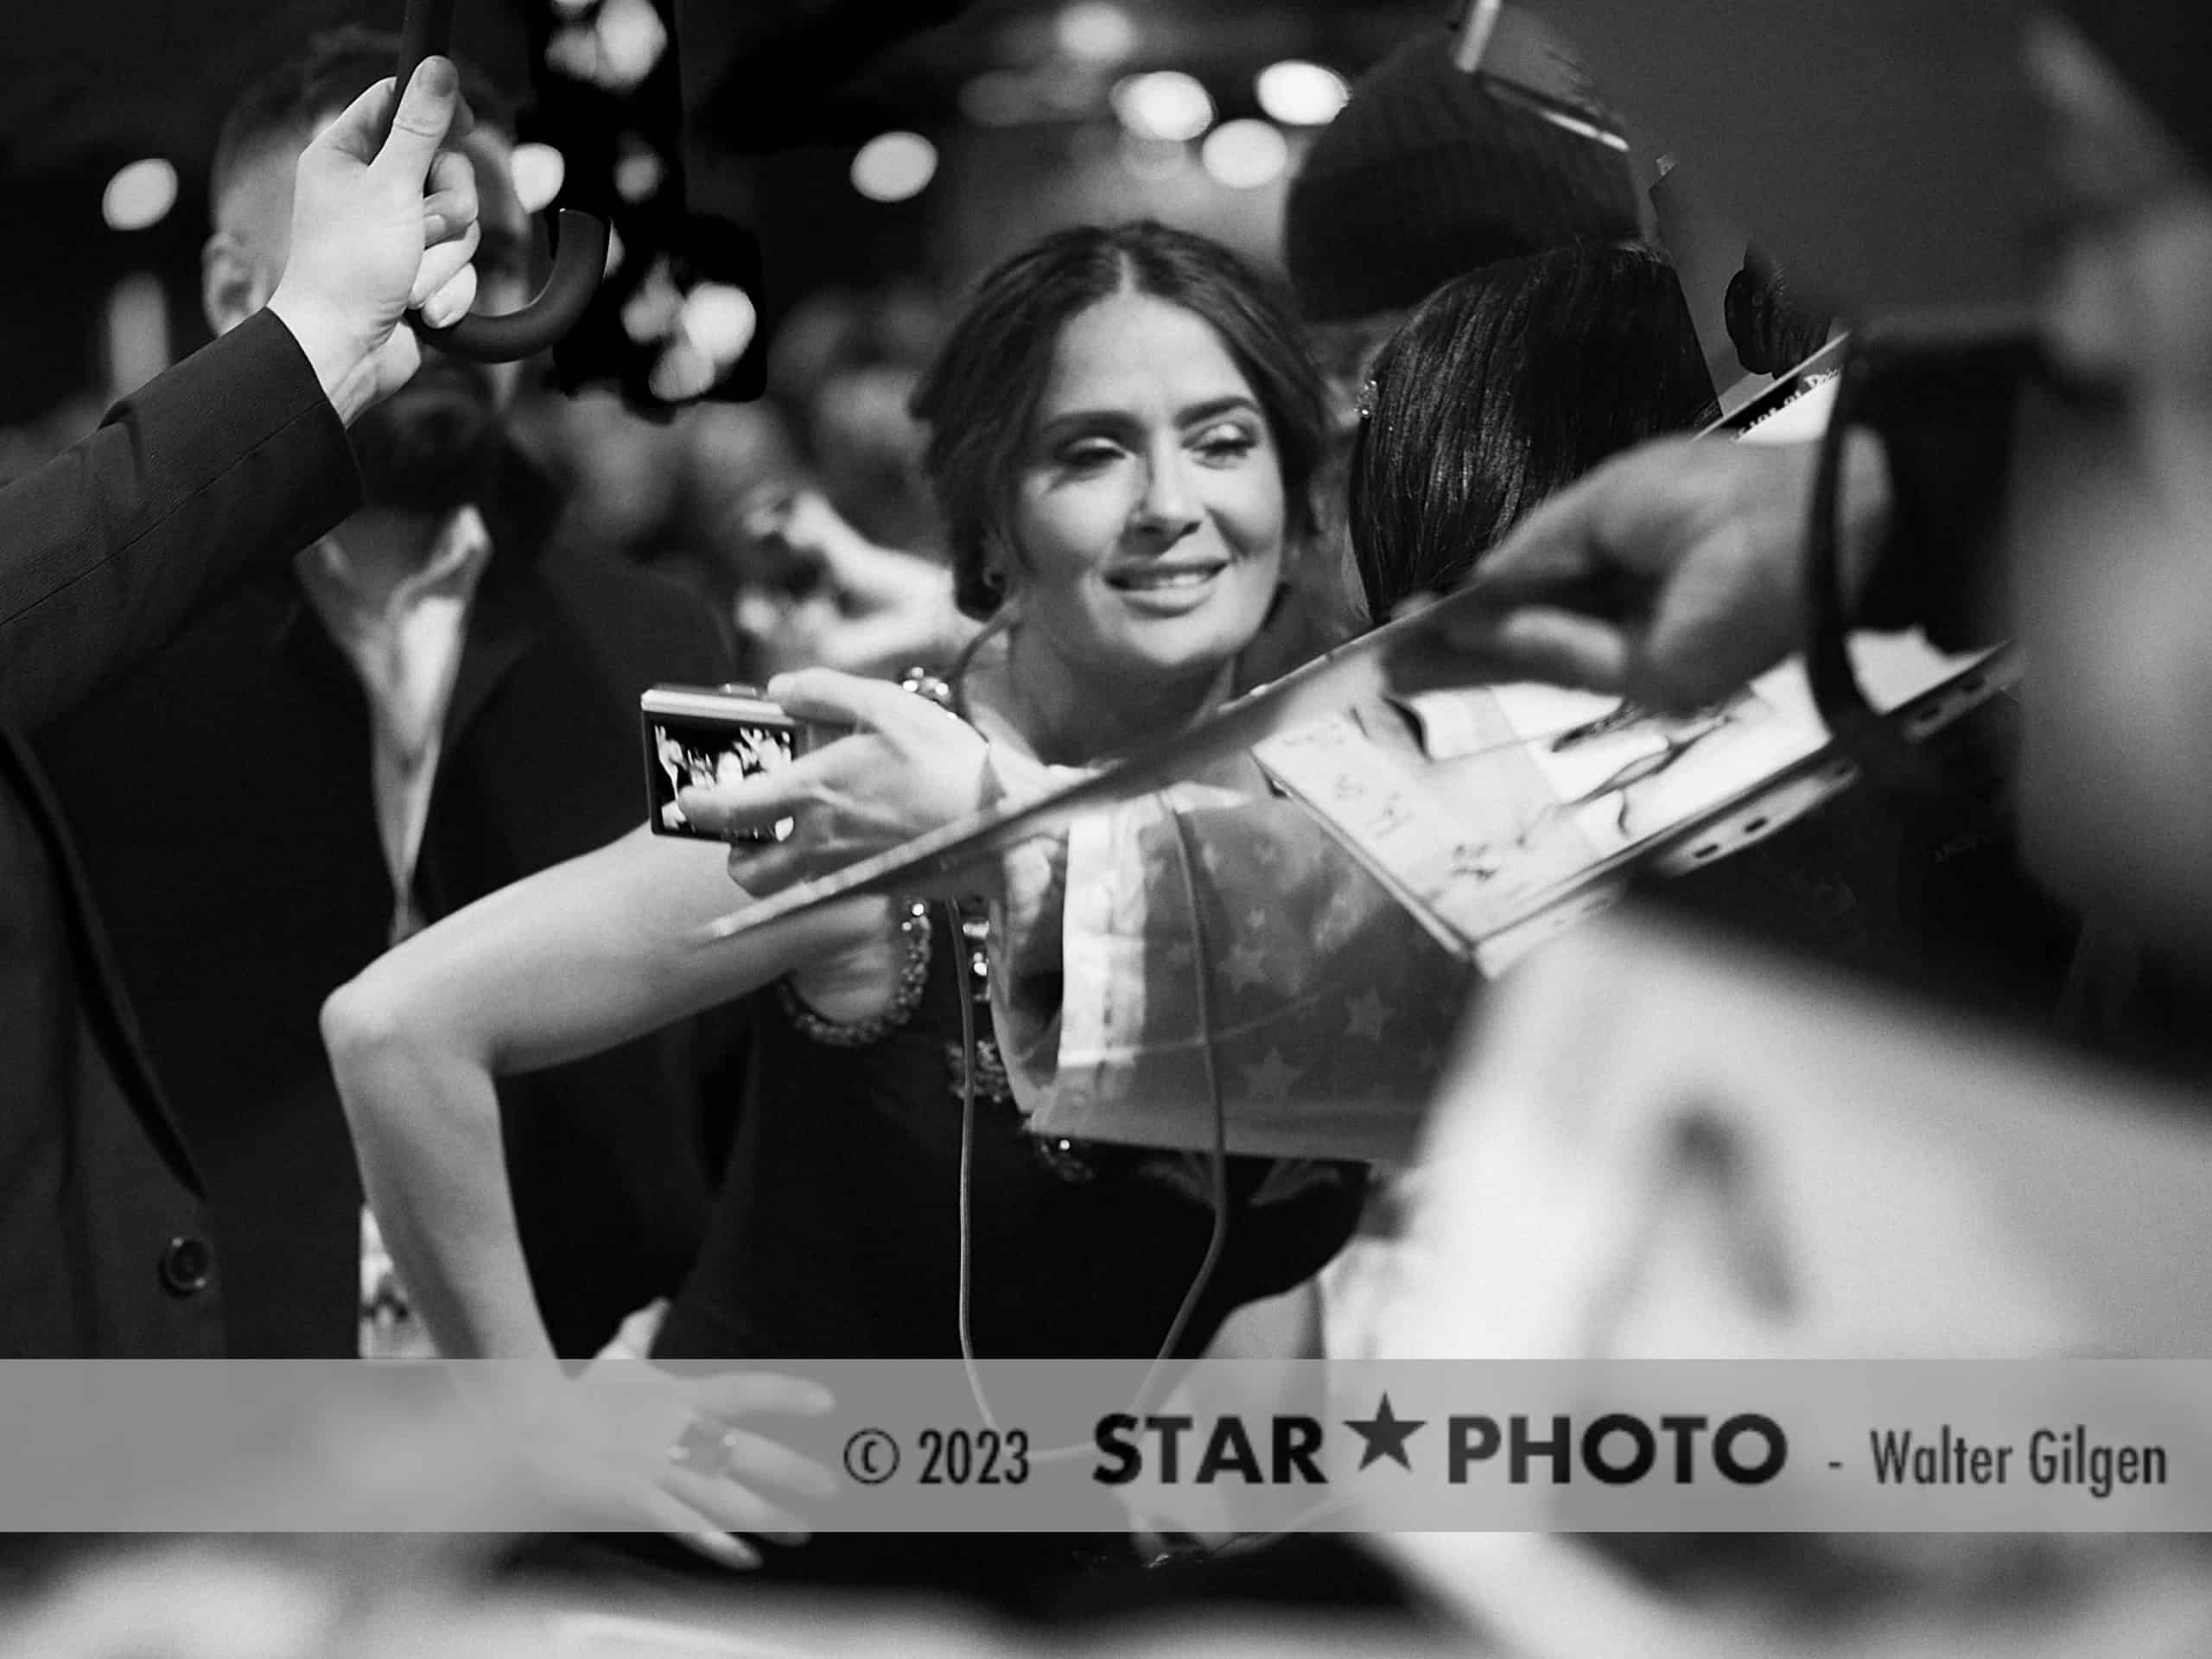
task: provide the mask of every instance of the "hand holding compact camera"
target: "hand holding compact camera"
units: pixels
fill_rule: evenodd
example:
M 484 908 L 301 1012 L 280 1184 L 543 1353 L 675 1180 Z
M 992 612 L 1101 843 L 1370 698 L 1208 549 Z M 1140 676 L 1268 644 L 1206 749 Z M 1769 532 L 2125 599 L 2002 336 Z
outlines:
M 650 808 L 657 833 L 733 842 L 732 879 L 755 897 L 836 870 L 979 811 L 988 803 L 988 743 L 976 729 L 950 709 L 925 676 L 908 675 L 906 685 L 813 667 L 776 678 L 769 697 L 747 687 L 657 687 L 644 700 Z
M 715 841 L 781 842 L 791 834 L 795 820 L 786 817 L 763 830 L 724 833 L 693 824 L 677 798 L 683 788 L 714 788 L 786 767 L 803 754 L 842 734 L 850 728 L 795 718 L 751 685 L 709 687 L 671 684 L 653 687 L 640 696 L 649 821 L 655 834 Z

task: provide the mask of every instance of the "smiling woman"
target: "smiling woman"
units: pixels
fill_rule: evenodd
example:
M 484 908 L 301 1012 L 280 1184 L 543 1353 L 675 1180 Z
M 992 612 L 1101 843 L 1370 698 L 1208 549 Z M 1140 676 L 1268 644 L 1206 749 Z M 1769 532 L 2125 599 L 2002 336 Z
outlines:
M 505 1190 L 493 1076 L 606 1047 L 702 1006 L 760 991 L 740 1135 L 706 1244 L 659 1331 L 655 1358 L 1119 1357 L 1202 1351 L 1232 1310 L 1308 1280 L 1350 1235 L 1363 1191 L 1358 1168 L 1100 1145 L 1036 1134 L 1007 1067 L 1051 1070 L 1035 1052 L 1001 1058 L 992 1027 L 995 950 L 984 911 L 861 900 L 702 951 L 695 936 L 732 898 L 716 850 L 639 834 L 454 916 L 394 951 L 330 1001 L 324 1026 L 379 1215 L 416 1304 L 448 1353 L 543 1350 Z M 993 623 L 960 677 L 967 724 L 893 686 L 822 673 L 864 705 L 845 719 L 862 730 L 751 784 L 794 791 L 792 840 L 752 857 L 773 860 L 849 808 L 876 823 L 912 810 L 879 745 L 928 752 L 938 821 L 975 809 L 994 772 L 1090 764 L 1206 715 L 1224 698 L 1314 518 L 1307 494 L 1324 427 L 1322 385 L 1284 308 L 1232 254 L 1200 237 L 1144 224 L 1054 235 L 988 277 L 920 391 L 931 478 L 952 523 L 964 607 Z M 845 1535 L 774 1558 L 790 1575 L 1001 1590 L 1074 1562 L 1073 1539 L 878 1540 Z M 865 757 L 853 799 L 823 790 L 817 763 L 832 750 Z M 769 866 L 741 861 L 739 882 L 756 891 Z M 1236 795 L 1266 794 L 1249 761 Z M 731 1478 L 774 1479 L 769 1465 Z
M 1037 619 L 1034 654 L 1047 658 L 1064 681 L 1090 671 L 1119 677 L 1169 676 L 1171 691 L 1197 697 L 1258 631 L 1281 583 L 1285 557 L 1285 492 L 1268 422 L 1220 338 L 1197 315 L 1147 295 L 1126 291 L 1103 301 L 1066 325 L 1041 404 L 1037 438 L 1017 480 L 1010 547 L 1019 550 L 1010 577 Z
M 1357 1206 L 1357 1181 L 1323 1182 L 1300 1199 L 1250 1209 L 1268 1163 L 1236 1159 L 1227 1176 L 1238 1213 L 1227 1250 L 1210 1271 L 1212 1203 L 1173 1155 L 1046 1141 L 1031 1133 L 1005 1082 L 991 1028 L 980 912 L 960 925 L 905 911 L 891 950 L 791 977 L 758 1030 L 753 1122 L 716 1235 L 663 1332 L 663 1353 L 1119 1356 L 1201 1349 L 1230 1308 L 1304 1279 L 1340 1243 Z M 1321 423 L 1319 379 L 1262 283 L 1217 245 L 1154 224 L 1059 232 L 988 278 L 918 392 L 933 481 L 953 520 L 967 607 L 994 624 L 965 660 L 957 702 L 1004 765 L 1088 765 L 1210 714 L 1268 615 L 1311 512 L 1304 499 Z M 963 1153 L 966 1053 L 976 1055 L 973 1140 Z

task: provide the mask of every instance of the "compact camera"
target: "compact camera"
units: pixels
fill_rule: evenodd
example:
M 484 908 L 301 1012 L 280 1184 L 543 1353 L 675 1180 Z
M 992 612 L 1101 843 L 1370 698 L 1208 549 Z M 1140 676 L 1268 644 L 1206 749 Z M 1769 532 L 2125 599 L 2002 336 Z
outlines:
M 722 839 L 690 823 L 676 798 L 683 788 L 715 785 L 782 768 L 816 746 L 842 734 L 844 728 L 798 720 L 750 686 L 735 684 L 711 687 L 670 684 L 653 687 L 642 694 L 640 702 L 649 821 L 655 834 L 703 839 Z M 768 842 L 784 840 L 791 834 L 794 821 L 785 817 L 772 827 L 734 838 Z

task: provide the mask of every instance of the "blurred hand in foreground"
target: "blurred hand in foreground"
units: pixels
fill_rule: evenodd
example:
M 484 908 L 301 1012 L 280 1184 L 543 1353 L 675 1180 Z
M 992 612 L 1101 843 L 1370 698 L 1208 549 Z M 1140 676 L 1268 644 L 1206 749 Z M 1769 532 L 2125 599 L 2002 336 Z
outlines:
M 684 1377 L 642 1361 L 664 1307 L 658 1303 L 627 1319 L 621 1332 L 576 1379 L 550 1371 L 530 1389 L 519 1411 L 526 1478 L 558 1510 L 574 1515 L 578 1527 L 620 1525 L 658 1530 L 724 1566 L 741 1570 L 759 1566 L 759 1553 L 735 1534 L 752 1533 L 786 1545 L 803 1544 L 809 1535 L 801 1519 L 768 1491 L 818 1500 L 834 1495 L 837 1483 L 823 1466 L 744 1424 L 760 1415 L 823 1416 L 835 1407 L 828 1390 L 804 1378 L 764 1371 L 740 1371 Z
M 1800 648 L 1806 617 L 1802 556 L 1818 445 L 1733 443 L 1669 438 L 1619 455 L 1536 509 L 1478 562 L 1465 589 L 1486 601 L 1440 622 L 1437 645 L 1410 658 L 1399 678 L 1405 688 L 1473 680 L 1538 680 L 1624 696 L 1648 708 L 1680 715 L 1714 702 Z M 1887 475 L 1878 441 L 1854 434 L 1846 454 L 1844 556 L 1847 583 L 1859 588 L 1888 524 Z

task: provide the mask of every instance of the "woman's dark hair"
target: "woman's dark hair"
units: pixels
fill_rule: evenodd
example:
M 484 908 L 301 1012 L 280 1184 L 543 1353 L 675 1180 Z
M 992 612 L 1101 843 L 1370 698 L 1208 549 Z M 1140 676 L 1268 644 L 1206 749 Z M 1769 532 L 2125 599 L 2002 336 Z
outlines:
M 1024 446 L 1028 442 L 1062 328 L 1074 316 L 1118 291 L 1134 291 L 1183 308 L 1212 326 L 1258 398 L 1281 461 L 1294 543 L 1311 537 L 1315 524 L 1313 484 L 1327 440 L 1326 402 L 1322 381 L 1282 291 L 1230 250 L 1206 238 L 1146 219 L 1110 227 L 1080 227 L 1054 232 L 984 277 L 913 396 L 911 412 L 931 429 L 924 463 L 944 520 L 960 608 L 972 618 L 988 618 L 1003 599 L 1003 585 L 991 578 L 989 547 L 1004 531 Z
M 1713 386 L 1675 272 L 1657 254 L 1638 245 L 1583 244 L 1486 266 L 1446 283 L 1429 296 L 1382 350 L 1363 397 L 1363 415 L 1350 461 L 1348 516 L 1354 552 L 1372 618 L 1379 621 L 1409 595 L 1452 585 L 1525 512 L 1610 455 L 1656 434 L 1700 428 L 1719 415 Z
M 1809 308 L 1793 289 L 1779 265 L 1761 248 L 1754 243 L 1746 246 L 1744 264 L 1728 284 L 1724 296 L 1723 321 L 1741 365 L 1749 374 L 1781 375 L 1804 360 L 1825 345 L 1834 320 L 1829 311 Z

